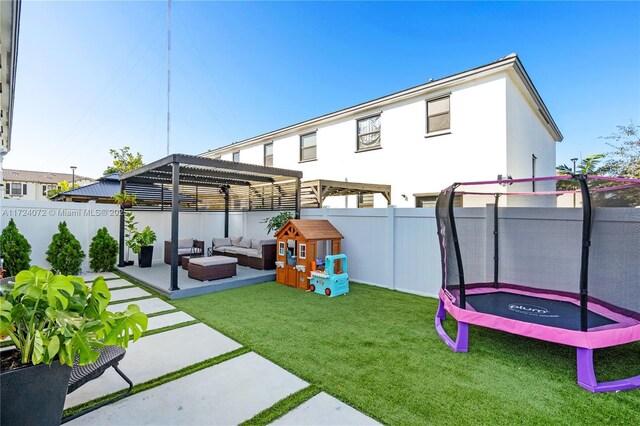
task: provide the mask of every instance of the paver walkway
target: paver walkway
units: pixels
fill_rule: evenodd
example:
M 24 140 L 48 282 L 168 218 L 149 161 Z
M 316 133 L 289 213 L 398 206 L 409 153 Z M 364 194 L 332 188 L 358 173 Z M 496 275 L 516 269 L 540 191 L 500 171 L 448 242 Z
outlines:
M 253 352 L 249 352 L 160 385 L 135 394 L 73 420 L 69 425 L 139 425 L 236 424 L 252 418 L 262 411 L 269 408 L 282 399 L 308 386 L 306 382 Z M 112 296 L 111 311 L 121 311 L 134 302 L 149 316 L 147 334 L 129 346 L 126 356 L 120 363 L 121 370 L 137 385 L 241 348 L 240 344 L 202 323 L 196 323 L 194 318 L 127 281 L 114 275 L 107 280 Z M 329 395 L 321 393 L 288 413 L 276 422 L 280 424 L 377 424 L 373 420 Z M 112 369 L 108 369 L 100 378 L 91 381 L 66 397 L 65 408 L 69 408 L 127 388 L 126 382 Z M 145 298 L 133 301 L 128 299 Z

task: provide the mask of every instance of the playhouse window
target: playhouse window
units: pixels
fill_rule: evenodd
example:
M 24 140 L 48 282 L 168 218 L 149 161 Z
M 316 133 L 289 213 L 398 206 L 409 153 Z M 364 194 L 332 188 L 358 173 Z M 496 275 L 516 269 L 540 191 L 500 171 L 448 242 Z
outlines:
M 299 258 L 302 259 L 306 259 L 306 244 L 300 244 L 299 247 Z
M 279 247 L 278 252 L 280 256 L 284 256 L 285 254 L 285 244 L 282 240 L 280 243 L 279 241 Z

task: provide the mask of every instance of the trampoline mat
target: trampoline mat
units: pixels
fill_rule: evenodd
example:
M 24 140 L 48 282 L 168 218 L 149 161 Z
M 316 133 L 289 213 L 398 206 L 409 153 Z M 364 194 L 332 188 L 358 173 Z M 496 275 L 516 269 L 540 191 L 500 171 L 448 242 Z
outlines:
M 477 311 L 515 320 L 571 330 L 580 331 L 580 307 L 573 303 L 562 301 L 506 292 L 496 292 L 492 293 L 466 295 L 466 302 Z M 588 310 L 588 326 L 591 328 L 614 324 L 615 321 Z

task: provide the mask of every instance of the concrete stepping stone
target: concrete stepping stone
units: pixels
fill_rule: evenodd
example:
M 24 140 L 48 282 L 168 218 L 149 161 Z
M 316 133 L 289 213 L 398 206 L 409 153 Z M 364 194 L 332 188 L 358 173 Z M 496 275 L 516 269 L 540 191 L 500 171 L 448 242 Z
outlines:
M 96 277 L 101 276 L 106 280 L 117 278 L 121 278 L 119 276 L 112 272 L 102 272 L 98 273 L 92 272 L 87 272 L 89 273 L 82 274 L 81 277 L 86 281 L 93 281 Z
M 238 424 L 253 417 L 260 412 L 270 407 L 278 401 L 307 386 L 307 383 L 278 366 L 254 353 L 248 353 L 222 363 L 118 401 L 74 420 L 69 425 L 212 425 L 225 425 Z
M 128 281 L 124 279 L 115 279 L 113 280 L 106 280 L 107 287 L 111 290 L 124 287 L 130 287 L 135 285 L 133 284 Z
M 175 312 L 166 314 L 149 318 L 148 323 L 147 331 L 155 330 L 158 329 L 191 321 L 196 320 L 193 317 L 183 312 Z
M 181 369 L 191 365 L 232 351 L 241 347 L 241 345 L 206 325 L 201 323 L 144 337 L 137 341 L 130 344 L 124 358 L 119 364 L 120 368 L 136 385 Z M 110 368 L 100 377 L 86 384 L 66 397 L 65 409 L 77 405 L 128 387 L 125 381 L 116 373 L 114 369 Z M 192 398 L 194 394 L 187 392 L 184 397 Z
M 133 303 L 139 306 L 140 310 L 147 315 L 176 309 L 174 306 L 158 298 L 152 298 L 148 299 L 139 300 L 134 302 L 128 302 L 113 304 L 109 304 L 108 310 L 112 312 L 120 312 L 126 310 L 129 305 Z
M 118 301 L 147 296 L 151 296 L 151 294 L 137 287 L 132 287 L 134 288 L 118 289 L 111 291 L 111 303 Z
M 284 415 L 272 423 L 272 425 L 320 426 L 325 425 L 342 425 L 346 426 L 351 425 L 381 425 L 378 422 L 326 393 L 322 392 Z

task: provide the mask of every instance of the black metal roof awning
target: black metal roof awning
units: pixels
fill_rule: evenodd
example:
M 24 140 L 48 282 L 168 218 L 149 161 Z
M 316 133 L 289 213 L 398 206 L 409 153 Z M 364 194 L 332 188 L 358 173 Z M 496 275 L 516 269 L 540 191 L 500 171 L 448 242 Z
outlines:
M 294 210 L 298 219 L 300 211 L 300 181 L 303 172 L 298 171 L 181 154 L 173 154 L 123 174 L 119 177 L 121 192 L 132 184 L 138 184 L 165 187 L 170 190 L 171 200 L 164 199 L 165 190 L 160 191 L 162 198 L 158 208 L 163 210 L 168 201 L 171 206 L 171 239 L 174 243 L 171 247 L 171 282 L 170 291 L 178 290 L 178 260 L 179 212 L 194 204 L 195 210 L 204 209 L 217 209 L 222 203 L 225 213 L 225 237 L 228 237 L 229 214 L 231 198 L 240 210 Z M 124 266 L 124 215 L 120 215 L 120 241 L 119 266 Z
M 302 172 L 294 170 L 284 169 L 201 157 L 182 154 L 173 154 L 134 170 L 124 173 L 120 177 L 120 181 L 143 183 L 158 183 L 167 184 L 172 183 L 173 164 L 179 164 L 179 171 L 180 185 L 191 185 L 219 187 L 223 185 L 236 185 L 247 186 L 257 183 L 272 183 L 302 177 Z

